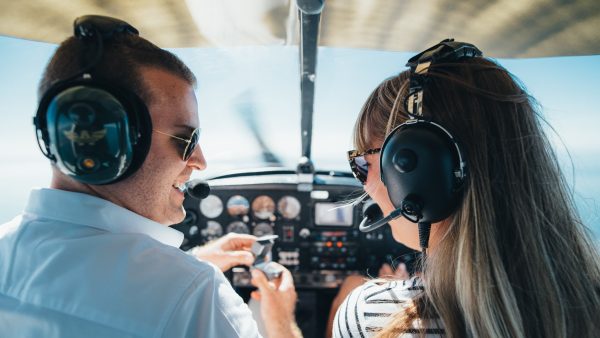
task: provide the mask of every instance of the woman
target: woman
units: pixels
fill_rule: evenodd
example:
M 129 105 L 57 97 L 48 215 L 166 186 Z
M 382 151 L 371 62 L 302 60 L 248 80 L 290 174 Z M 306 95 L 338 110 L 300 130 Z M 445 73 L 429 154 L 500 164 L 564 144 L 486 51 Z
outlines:
M 600 259 L 587 230 L 578 217 L 570 191 L 560 170 L 556 157 L 544 132 L 538 106 L 511 74 L 491 60 L 479 56 L 432 62 L 425 73 L 422 117 L 440 124 L 458 140 L 467 168 L 457 207 L 448 217 L 432 224 L 427 257 L 422 266 L 422 277 L 403 282 L 378 280 L 369 282 L 351 292 L 337 312 L 333 326 L 333 337 L 349 336 L 360 337 L 434 336 L 463 337 L 597 337 L 600 331 Z M 382 82 L 366 100 L 355 126 L 354 141 L 358 156 L 364 154 L 368 169 L 365 175 L 365 190 L 387 215 L 396 209 L 380 176 L 380 149 L 390 131 L 410 118 L 406 102 L 414 88 L 409 82 L 410 70 Z M 415 249 L 421 248 L 417 225 L 402 217 L 389 222 L 395 240 Z

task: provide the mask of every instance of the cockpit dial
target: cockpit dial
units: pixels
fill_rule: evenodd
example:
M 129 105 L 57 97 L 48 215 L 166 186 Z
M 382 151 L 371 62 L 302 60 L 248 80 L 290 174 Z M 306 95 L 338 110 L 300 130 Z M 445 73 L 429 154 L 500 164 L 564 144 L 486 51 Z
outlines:
M 235 195 L 230 198 L 227 203 L 227 210 L 230 216 L 242 216 L 248 214 L 249 208 L 249 204 L 248 200 L 244 197 L 240 195 Z
M 250 230 L 246 224 L 240 221 L 237 221 L 230 223 L 227 228 L 227 232 L 233 232 L 241 234 L 250 234 Z
M 220 198 L 214 195 L 210 195 L 203 199 L 200 203 L 200 210 L 205 217 L 210 218 L 215 218 L 219 216 L 223 211 L 223 203 Z
M 299 214 L 301 209 L 301 205 L 297 198 L 288 195 L 283 197 L 279 200 L 277 205 L 279 213 L 286 219 L 292 219 L 296 218 Z
M 259 223 L 254 227 L 253 231 L 253 235 L 259 237 L 267 235 L 271 235 L 274 233 L 273 228 L 269 223 L 261 222 L 263 223 Z
M 252 205 L 252 209 L 255 216 L 260 219 L 268 219 L 274 215 L 275 207 L 275 203 L 271 197 L 265 195 L 261 195 L 254 199 Z
M 206 228 L 202 230 L 202 234 L 207 241 L 213 240 L 218 238 L 222 236 L 223 234 L 223 229 L 221 225 L 221 224 L 215 221 L 208 221 L 207 224 Z

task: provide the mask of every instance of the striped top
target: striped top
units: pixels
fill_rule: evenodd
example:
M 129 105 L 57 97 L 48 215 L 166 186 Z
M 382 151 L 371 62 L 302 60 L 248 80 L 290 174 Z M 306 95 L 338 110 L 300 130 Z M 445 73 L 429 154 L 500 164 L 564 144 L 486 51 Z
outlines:
M 339 308 L 334 319 L 333 332 L 333 337 L 337 338 L 346 337 L 372 337 L 389 323 L 396 314 L 412 304 L 411 300 L 424 291 L 421 281 L 417 276 L 407 280 L 396 280 L 383 282 L 379 281 L 369 281 L 351 292 Z M 413 324 L 413 330 L 398 336 L 403 338 L 419 337 L 419 331 L 425 329 L 426 337 L 444 337 L 443 325 L 440 319 L 427 320 L 428 327 L 423 327 L 421 320 L 416 320 Z

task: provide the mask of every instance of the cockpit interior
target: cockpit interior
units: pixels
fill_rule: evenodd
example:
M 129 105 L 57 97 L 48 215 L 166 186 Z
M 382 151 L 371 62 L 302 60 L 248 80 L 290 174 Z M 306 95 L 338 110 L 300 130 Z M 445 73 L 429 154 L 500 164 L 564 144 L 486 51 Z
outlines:
M 187 193 L 184 201 L 185 221 L 171 226 L 185 234 L 181 250 L 187 251 L 233 232 L 261 236 L 277 235 L 268 258 L 291 270 L 298 295 L 295 317 L 305 337 L 324 337 L 331 304 L 346 276 L 356 274 L 375 279 L 384 262 L 394 267 L 403 262 L 410 274 L 414 273 L 421 254 L 395 241 L 388 225 L 367 233 L 358 230 L 363 218 L 383 218 L 382 210 L 365 194 L 362 184 L 351 174 L 345 154 L 352 146 L 352 127 L 363 101 L 378 82 L 402 70 L 410 54 L 450 36 L 477 43 L 490 56 L 497 58 L 529 87 L 547 109 L 548 118 L 562 137 L 553 137 L 576 195 L 581 214 L 596 236 L 600 238 L 600 212 L 596 201 L 600 195 L 600 139 L 597 133 L 600 77 L 600 8 L 597 1 L 564 2 L 555 0 L 537 0 L 521 4 L 505 1 L 480 2 L 367 0 L 361 1 L 316 0 L 204 1 L 170 1 L 134 2 L 109 1 L 51 5 L 46 1 L 11 2 L 2 0 L 0 11 L 0 50 L 7 59 L 1 63 L 0 96 L 5 105 L 0 116 L 0 154 L 6 159 L 0 168 L 2 185 L 0 221 L 4 222 L 21 210 L 26 195 L 17 188 L 47 185 L 51 171 L 35 146 L 30 116 L 35 110 L 35 89 L 46 60 L 69 31 L 73 18 L 93 12 L 120 17 L 136 24 L 142 34 L 181 57 L 198 76 L 198 101 L 202 131 L 200 143 L 206 152 L 208 169 L 191 177 L 208 185 L 211 191 L 201 199 Z M 248 267 L 238 266 L 225 273 L 238 294 L 247 301 L 253 288 Z M 557 73 L 549 78 L 545 73 L 550 68 Z M 32 10 L 42 16 L 35 20 Z

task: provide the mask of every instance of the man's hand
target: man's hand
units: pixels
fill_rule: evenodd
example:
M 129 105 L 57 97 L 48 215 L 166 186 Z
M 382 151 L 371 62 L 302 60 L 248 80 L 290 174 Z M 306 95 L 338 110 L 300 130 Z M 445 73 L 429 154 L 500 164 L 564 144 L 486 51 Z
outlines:
M 295 321 L 294 314 L 297 297 L 291 272 L 280 265 L 282 272 L 281 276 L 273 281 L 268 281 L 264 273 L 257 269 L 252 269 L 252 284 L 259 289 L 252 292 L 251 297 L 260 301 L 261 314 L 268 337 L 268 338 L 293 337 L 303 337 Z
M 254 261 L 254 257 L 250 251 L 252 244 L 256 241 L 256 237 L 251 235 L 232 233 L 228 234 L 214 241 L 208 243 L 202 246 L 195 247 L 189 252 L 194 256 L 199 259 L 210 262 L 216 265 L 220 270 L 224 272 L 238 265 L 252 265 Z

